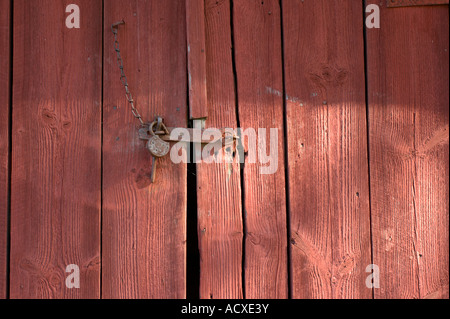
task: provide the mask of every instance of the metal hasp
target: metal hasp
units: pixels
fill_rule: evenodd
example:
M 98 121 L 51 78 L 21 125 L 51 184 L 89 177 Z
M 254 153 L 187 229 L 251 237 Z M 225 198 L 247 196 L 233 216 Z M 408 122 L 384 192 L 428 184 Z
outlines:
M 209 129 L 181 128 L 188 134 L 172 134 L 173 131 L 181 129 L 180 128 L 168 127 L 164 126 L 166 130 L 166 134 L 161 134 L 161 132 L 155 131 L 151 134 L 151 127 L 154 127 L 154 123 L 147 123 L 142 126 L 139 130 L 139 138 L 143 140 L 148 140 L 152 138 L 153 134 L 156 134 L 162 140 L 168 142 L 188 142 L 206 144 L 218 142 L 218 141 L 231 138 L 234 140 L 240 139 L 235 133 L 231 136 L 227 135 L 228 133 L 226 129 L 218 129 L 221 134 L 221 138 L 215 138 L 211 136 L 206 139 L 204 133 Z M 195 136 L 201 137 L 200 140 L 196 140 Z
M 152 157 L 151 183 L 155 182 L 156 160 L 157 158 L 161 158 L 167 155 L 170 149 L 170 142 L 181 142 L 205 144 L 223 142 L 240 139 L 234 132 L 232 136 L 226 129 L 219 129 L 221 136 L 215 138 L 209 134 L 203 134 L 208 130 L 206 129 L 178 128 L 166 127 L 161 117 L 157 117 L 154 122 L 142 125 L 139 131 L 139 139 L 147 141 L 146 146 Z M 173 131 L 184 132 L 184 134 L 172 134 Z M 204 138 L 205 135 L 210 137 L 208 138 Z
M 449 0 L 387 0 L 387 7 L 402 7 L 415 6 L 436 5 L 449 4 Z

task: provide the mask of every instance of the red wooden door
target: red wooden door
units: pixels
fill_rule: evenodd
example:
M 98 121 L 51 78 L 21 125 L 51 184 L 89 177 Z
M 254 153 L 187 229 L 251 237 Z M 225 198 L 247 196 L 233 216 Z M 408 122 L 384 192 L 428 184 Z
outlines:
M 243 298 L 448 298 L 449 188 L 449 78 L 448 1 L 260 0 L 66 0 L 0 1 L 0 298 L 182 298 L 197 296 L 204 299 Z M 119 44 L 131 93 L 145 123 L 161 115 L 168 127 L 240 128 L 251 134 L 236 141 L 238 148 L 205 154 L 212 163 L 176 163 L 168 156 L 157 160 L 155 184 L 150 181 L 151 157 L 138 133 L 139 123 L 132 114 L 121 81 L 111 24 L 125 20 L 118 28 Z M 380 28 L 368 28 L 365 23 L 366 6 L 375 3 L 380 9 Z M 67 27 L 68 5 L 76 3 L 80 11 L 80 28 Z M 379 287 L 368 284 L 371 268 L 379 271 Z M 261 173 L 276 163 L 276 169 L 268 174 Z M 214 163 L 225 156 L 229 161 Z

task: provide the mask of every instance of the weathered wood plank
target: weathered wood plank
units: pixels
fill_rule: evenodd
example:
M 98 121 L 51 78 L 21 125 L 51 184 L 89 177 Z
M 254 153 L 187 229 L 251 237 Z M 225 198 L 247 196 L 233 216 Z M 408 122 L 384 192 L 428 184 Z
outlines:
M 9 103 L 10 95 L 10 31 L 10 0 L 0 0 L 0 71 L 0 105 L 2 105 L 0 115 L 0 235 L 0 299 L 5 299 L 7 296 L 7 259 L 8 250 L 7 245 L 8 231 L 8 195 L 9 173 L 9 125 L 10 107 Z
M 380 267 L 380 289 L 375 289 L 375 298 L 448 298 L 449 261 L 449 182 L 449 146 L 448 142 L 449 130 L 449 17 L 448 6 L 414 7 L 393 9 L 381 8 L 381 28 L 367 31 L 369 119 L 372 218 L 374 263 Z
M 65 23 L 66 16 L 65 9 L 71 1 L 38 0 L 34 1 L 14 0 L 13 105 L 11 196 L 11 298 L 98 298 L 100 294 L 100 247 L 101 95 L 102 1 L 82 0 L 77 1 L 82 14 L 81 29 L 67 29 Z M 68 289 L 65 284 L 66 276 L 66 265 L 77 264 L 80 270 L 80 289 Z
M 244 129 L 253 128 L 258 132 L 258 128 L 266 128 L 267 138 L 272 127 L 278 130 L 278 140 L 273 143 L 279 148 L 272 147 L 271 151 L 276 153 L 270 160 L 270 165 L 276 166 L 276 160 L 278 168 L 274 174 L 261 174 L 260 168 L 269 164 L 260 164 L 261 156 L 257 155 L 257 163 L 251 163 L 246 159 L 244 174 L 245 258 L 245 298 L 288 298 L 287 265 L 287 239 L 285 185 L 283 127 L 283 105 L 282 94 L 277 93 L 283 91 L 282 68 L 281 29 L 279 1 L 273 0 L 258 1 L 254 0 L 234 0 L 233 15 L 238 102 L 240 126 Z M 270 149 L 269 137 L 265 147 L 258 145 L 254 151 L 268 154 Z
M 186 164 L 174 164 L 169 157 L 157 160 L 156 183 L 150 184 L 151 157 L 138 135 L 138 123 L 132 115 L 119 79 L 119 72 L 113 47 L 113 36 L 110 30 L 111 23 L 124 19 L 126 24 L 119 28 L 119 39 L 129 84 L 138 108 L 145 120 L 152 121 L 156 115 L 162 116 L 167 126 L 187 127 L 186 28 L 185 1 L 122 1 L 105 1 L 104 103 L 103 220 L 103 259 L 102 268 L 103 298 L 184 298 L 186 294 L 186 193 Z
M 286 103 L 287 121 L 291 243 L 290 242 L 292 298 L 371 298 L 372 291 L 365 286 L 365 267 L 371 264 L 368 166 L 365 95 L 363 28 L 361 14 L 363 10 L 361 2 L 352 0 L 338 1 L 315 0 L 311 1 L 282 1 L 284 30 Z
M 232 164 L 225 163 L 197 164 L 198 224 L 199 247 L 201 260 L 200 285 L 200 298 L 213 298 L 217 299 L 232 298 L 242 298 L 242 247 L 243 231 L 240 180 L 240 167 L 239 160 L 237 156 Z M 206 66 L 208 82 L 208 119 L 205 127 L 216 128 L 237 128 L 233 66 L 231 45 L 230 4 L 228 0 L 219 2 L 215 0 L 207 0 L 205 4 L 206 28 L 206 43 L 207 61 Z
M 206 118 L 208 114 L 207 95 L 206 66 L 205 39 L 205 0 L 186 0 L 186 17 L 187 39 L 188 65 L 189 104 L 190 119 L 195 119 Z

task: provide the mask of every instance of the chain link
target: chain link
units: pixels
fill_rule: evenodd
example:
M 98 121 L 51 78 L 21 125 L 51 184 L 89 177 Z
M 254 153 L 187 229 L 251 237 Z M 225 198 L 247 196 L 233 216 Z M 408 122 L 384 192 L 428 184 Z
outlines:
M 124 71 L 124 65 L 119 46 L 118 35 L 118 26 L 125 23 L 124 21 L 114 23 L 111 27 L 111 29 L 114 35 L 114 49 L 117 54 L 117 60 L 119 67 L 121 75 L 120 80 L 125 89 L 127 99 L 131 106 L 131 112 L 136 119 L 140 122 L 141 126 L 145 125 L 144 120 L 143 122 L 142 117 L 136 107 L 131 93 L 129 89 L 127 78 Z

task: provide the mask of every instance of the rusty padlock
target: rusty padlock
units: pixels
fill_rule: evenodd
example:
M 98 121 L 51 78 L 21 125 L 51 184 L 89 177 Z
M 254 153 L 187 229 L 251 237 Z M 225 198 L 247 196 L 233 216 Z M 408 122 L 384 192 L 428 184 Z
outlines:
M 163 140 L 158 135 L 168 135 L 169 133 L 166 127 L 162 122 L 162 120 L 159 116 L 156 121 L 152 123 L 149 127 L 149 132 L 152 136 L 150 138 L 147 143 L 147 148 L 153 156 L 159 158 L 163 157 L 167 155 L 170 149 L 170 143 Z M 153 131 L 156 124 L 156 131 Z

